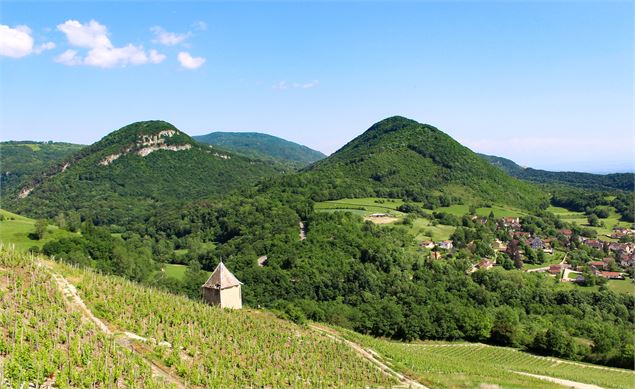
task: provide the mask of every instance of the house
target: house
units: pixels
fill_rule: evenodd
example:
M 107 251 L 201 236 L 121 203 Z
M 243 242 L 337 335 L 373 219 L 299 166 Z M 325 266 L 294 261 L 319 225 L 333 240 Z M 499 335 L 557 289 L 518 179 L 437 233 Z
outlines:
M 391 215 L 384 213 L 374 213 L 370 215 L 369 216 L 369 217 L 374 218 L 381 218 L 388 217 Z
M 516 231 L 514 231 L 512 235 L 514 239 L 522 239 L 526 240 L 530 238 L 531 236 L 532 235 L 528 232 Z
M 258 266 L 263 267 L 267 264 L 268 257 L 265 254 L 264 256 L 260 256 L 257 260 Z
M 453 244 L 452 241 L 448 240 L 444 241 L 442 241 L 438 243 L 439 248 L 447 250 L 451 250 L 453 248 Z
M 626 268 L 630 266 L 632 267 L 635 266 L 635 254 L 629 254 L 623 253 L 619 255 L 620 266 Z
M 557 265 L 551 265 L 547 271 L 551 274 L 555 275 L 559 275 L 561 272 L 563 267 L 559 264 L 555 264 Z
M 441 254 L 438 252 L 431 252 L 431 258 L 434 259 L 439 259 L 441 258 Z
M 566 237 L 569 238 L 573 235 L 573 231 L 569 229 L 563 229 L 559 231 L 559 232 Z
M 530 245 L 532 249 L 536 250 L 545 248 L 545 244 L 544 243 L 539 237 L 535 237 L 531 242 Z
M 584 276 L 582 275 L 578 275 L 573 282 L 577 283 L 578 284 L 585 284 L 586 282 L 586 280 Z
M 229 271 L 221 261 L 207 281 L 202 287 L 203 298 L 208 304 L 218 306 L 223 308 L 242 309 L 242 304 L 241 287 L 242 283 Z
M 604 269 L 608 266 L 607 265 L 605 262 L 601 261 L 592 261 L 588 263 L 589 265 L 590 266 L 595 269 Z
M 597 275 L 604 278 L 616 280 L 624 280 L 624 276 L 619 272 L 602 271 L 598 271 Z
M 503 226 L 515 229 L 521 228 L 520 219 L 517 217 L 503 217 L 501 220 Z
M 492 245 L 494 250 L 502 251 L 503 252 L 507 249 L 507 245 L 505 243 L 498 239 L 496 239 Z
M 425 240 L 420 243 L 420 247 L 430 249 L 434 248 L 435 245 L 434 242 L 426 240 Z
M 601 250 L 603 250 L 604 246 L 604 245 L 601 241 L 594 239 L 588 239 L 583 242 L 586 244 L 586 245 L 594 249 Z
M 489 269 L 493 267 L 494 265 L 494 264 L 491 260 L 487 259 L 484 259 L 479 262 L 478 267 L 480 269 Z

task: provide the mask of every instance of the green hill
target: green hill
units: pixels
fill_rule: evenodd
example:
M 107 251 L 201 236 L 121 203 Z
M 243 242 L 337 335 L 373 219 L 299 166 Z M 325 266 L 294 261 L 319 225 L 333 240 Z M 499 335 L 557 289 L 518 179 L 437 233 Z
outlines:
M 98 224 L 140 222 L 144 214 L 167 202 L 183 202 L 221 194 L 247 184 L 252 184 L 261 178 L 274 175 L 278 172 L 270 163 L 256 161 L 207 145 L 200 144 L 167 122 L 159 121 L 148 121 L 134 123 L 113 132 L 91 146 L 86 147 L 33 175 L 21 186 L 6 193 L 2 200 L 2 207 L 34 217 L 53 217 L 60 212 L 77 211 L 84 217 L 90 217 Z
M 511 177 L 488 163 L 444 133 L 434 127 L 401 117 L 391 117 L 377 123 L 329 157 L 308 167 L 306 173 L 322 182 L 323 189 L 320 200 L 350 197 L 376 196 L 381 197 L 404 197 L 419 201 L 429 201 L 432 195 L 472 202 L 492 202 L 523 207 L 535 207 L 545 199 L 536 187 Z
M 236 311 L 222 309 L 154 289 L 146 288 L 117 277 L 109 277 L 22 254 L 0 247 L 0 317 L 7 331 L 0 331 L 0 364 L 5 382 L 12 387 L 43 386 L 84 388 L 93 387 L 203 388 L 286 387 L 389 387 L 397 382 L 394 378 L 385 374 L 346 345 L 312 329 L 279 319 L 267 311 L 248 309 Z
M 0 156 L 1 160 L 0 187 L 4 193 L 7 189 L 20 185 L 22 179 L 28 176 L 44 169 L 53 162 L 64 158 L 81 149 L 84 145 L 56 142 L 13 141 L 0 142 Z
M 200 142 L 215 145 L 255 159 L 271 160 L 283 163 L 291 166 L 297 168 L 303 167 L 321 159 L 325 158 L 325 154 L 307 147 L 281 138 L 266 134 L 252 132 L 250 133 L 226 132 L 214 132 L 206 135 L 194 136 L 192 137 Z
M 482 158 L 514 177 L 528 181 L 537 183 L 566 185 L 585 189 L 598 190 L 620 190 L 633 191 L 635 188 L 635 174 L 631 173 L 616 173 L 603 175 L 597 174 L 578 172 L 556 172 L 530 168 L 520 166 L 513 161 L 505 158 L 481 154 L 477 154 Z

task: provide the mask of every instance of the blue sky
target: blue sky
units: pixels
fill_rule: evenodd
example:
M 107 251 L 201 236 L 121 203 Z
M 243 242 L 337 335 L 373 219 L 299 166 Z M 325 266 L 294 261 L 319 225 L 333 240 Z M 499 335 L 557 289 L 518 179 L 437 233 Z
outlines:
M 255 131 L 271 133 L 330 154 L 379 120 L 396 114 L 437 126 L 475 151 L 508 157 L 521 164 L 537 168 L 602 172 L 634 170 L 633 95 L 633 2 L 416 2 L 394 3 L 370 2 L 267 3 L 173 2 L 34 2 L 2 1 L 0 15 L 0 139 L 60 140 L 88 144 L 133 121 L 165 119 L 191 135 L 216 131 Z

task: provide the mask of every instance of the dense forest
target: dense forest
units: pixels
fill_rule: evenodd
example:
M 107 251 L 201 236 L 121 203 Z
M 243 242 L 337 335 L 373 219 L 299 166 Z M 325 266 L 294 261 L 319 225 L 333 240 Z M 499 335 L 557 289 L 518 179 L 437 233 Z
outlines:
M 284 139 L 267 134 L 248 132 L 214 132 L 204 135 L 192 136 L 199 142 L 218 146 L 225 149 L 244 155 L 251 158 L 263 160 L 272 160 L 289 166 L 295 168 L 301 168 L 326 157 L 323 153 Z
M 632 191 L 635 187 L 635 173 L 629 173 L 595 174 L 590 173 L 574 172 L 556 172 L 523 167 L 508 159 L 500 157 L 481 154 L 478 155 L 488 161 L 493 165 L 500 168 L 512 176 L 521 179 L 537 183 L 546 184 L 553 184 L 570 186 L 578 188 L 596 190 L 615 190 Z

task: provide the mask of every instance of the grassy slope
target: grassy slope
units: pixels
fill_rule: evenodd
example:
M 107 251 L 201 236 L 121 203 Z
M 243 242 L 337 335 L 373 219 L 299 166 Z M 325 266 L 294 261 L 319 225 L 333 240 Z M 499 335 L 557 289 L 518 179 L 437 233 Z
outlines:
M 54 268 L 76 285 L 82 298 L 94 313 L 116 330 L 133 332 L 141 336 L 169 342 L 172 348 L 145 343 L 143 349 L 144 356 L 164 366 L 191 386 L 218 387 L 298 387 L 343 386 L 359 387 L 379 385 L 386 386 L 395 383 L 346 346 L 309 329 L 278 319 L 268 312 L 248 309 L 236 311 L 221 309 L 167 293 L 145 288 L 117 277 L 105 277 L 89 271 L 79 270 L 57 263 Z
M 116 344 L 112 338 L 102 333 L 90 322 L 82 320 L 81 315 L 67 305 L 54 280 L 42 267 L 36 265 L 32 258 L 23 253 L 0 248 L 0 373 L 15 389 L 25 383 L 40 384 L 55 376 L 54 387 L 121 387 L 135 387 L 158 388 L 164 386 L 152 377 L 149 366 L 142 359 Z
M 16 249 L 24 251 L 34 246 L 42 247 L 46 242 L 65 237 L 73 236 L 74 234 L 65 230 L 59 229 L 57 226 L 49 225 L 43 239 L 39 240 L 33 240 L 29 238 L 29 234 L 35 232 L 35 220 L 31 219 L 0 209 L 0 214 L 4 216 L 4 220 L 0 221 L 0 242 L 6 245 L 14 245 Z
M 345 337 L 372 349 L 391 362 L 397 368 L 425 384 L 435 388 L 476 388 L 483 384 L 495 384 L 507 388 L 543 388 L 562 387 L 544 381 L 512 373 L 518 371 L 592 384 L 610 388 L 630 388 L 635 382 L 635 372 L 623 369 L 615 369 L 551 358 L 540 357 L 513 349 L 472 343 L 457 343 L 439 342 L 403 343 L 393 342 L 361 335 L 346 330 L 342 330 Z
M 611 234 L 614 227 L 621 227 L 628 228 L 632 226 L 632 223 L 625 222 L 620 220 L 620 215 L 616 213 L 614 207 L 609 207 L 609 217 L 605 219 L 599 219 L 604 222 L 604 227 L 593 227 L 588 224 L 587 216 L 580 212 L 571 211 L 561 207 L 550 206 L 548 210 L 567 222 L 575 223 L 581 226 L 591 228 L 596 230 L 598 234 L 598 237 L 604 240 L 610 241 L 611 239 L 606 236 Z
M 389 213 L 401 220 L 405 215 L 395 209 L 404 203 L 402 199 L 394 199 L 371 197 L 365 198 L 347 198 L 338 200 L 319 202 L 314 205 L 317 211 L 337 212 L 335 211 L 350 212 L 363 216 L 367 216 L 373 213 Z M 437 225 L 431 225 L 429 220 L 422 218 L 416 218 L 412 226 L 407 226 L 410 233 L 414 236 L 417 241 L 430 240 L 436 241 L 445 240 L 449 238 L 455 230 L 455 226 Z M 481 216 L 489 216 L 490 212 L 494 212 L 495 217 L 520 216 L 527 214 L 519 209 L 514 207 L 494 204 L 490 207 L 480 207 L 476 209 L 476 213 Z M 444 212 L 452 214 L 459 217 L 468 214 L 470 206 L 466 204 L 464 205 L 454 205 L 447 207 L 440 207 L 433 210 L 436 212 Z

